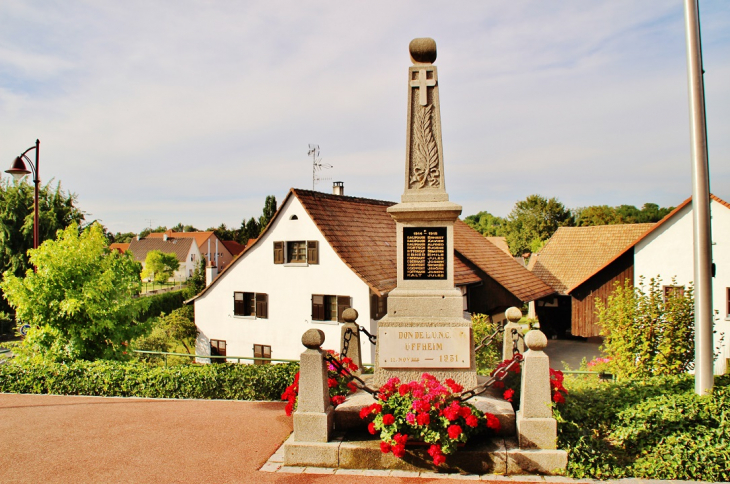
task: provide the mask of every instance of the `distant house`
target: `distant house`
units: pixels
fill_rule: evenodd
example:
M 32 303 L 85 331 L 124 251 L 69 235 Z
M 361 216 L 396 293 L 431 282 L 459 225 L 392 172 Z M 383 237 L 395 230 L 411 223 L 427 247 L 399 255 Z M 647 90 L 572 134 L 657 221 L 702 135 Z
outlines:
M 501 236 L 488 236 L 485 238 L 498 248 L 504 252 L 511 256 L 511 252 L 510 252 L 508 244 L 505 237 Z
M 195 232 L 173 232 L 171 229 L 163 233 L 151 233 L 145 238 L 152 239 L 163 239 L 170 240 L 191 238 L 195 240 L 200 253 L 208 261 L 212 260 L 217 266 L 219 271 L 228 266 L 235 256 L 227 246 L 217 237 L 213 231 Z
M 309 328 L 321 329 L 326 335 L 325 348 L 339 349 L 341 313 L 350 306 L 359 312 L 358 323 L 376 335 L 378 322 L 387 312 L 387 295 L 396 285 L 397 247 L 395 222 L 385 210 L 394 203 L 296 189 L 292 189 L 264 232 L 217 277 L 207 288 L 194 298 L 196 325 L 199 331 L 196 348 L 198 354 L 209 354 L 296 359 L 302 351 L 300 337 Z M 454 282 L 464 296 L 464 309 L 493 315 L 499 319 L 507 307 L 552 294 L 552 289 L 467 225 L 457 220 L 454 229 Z M 364 362 L 373 362 L 375 349 L 363 337 Z
M 110 250 L 115 250 L 121 253 L 122 253 L 126 252 L 129 248 L 130 244 L 128 243 L 113 243 L 109 245 Z
M 234 258 L 239 254 L 245 250 L 246 246 L 234 241 L 223 240 L 225 241 L 221 241 L 225 247 Z
M 558 236 L 556 246 L 562 247 L 561 251 L 548 247 L 554 243 L 552 237 L 541 252 L 532 271 L 562 294 L 570 296 L 572 314 L 570 330 L 576 336 L 597 336 L 599 332 L 595 317 L 595 297 L 606 299 L 615 281 L 631 280 L 636 286 L 643 275 L 646 284 L 650 278 L 660 277 L 665 292 L 684 290 L 694 279 L 692 205 L 690 197 L 656 224 L 646 224 L 648 229 L 636 228 L 637 236 L 627 244 L 623 242 L 633 236 L 632 232 L 609 234 L 609 227 L 632 227 L 632 225 L 619 226 L 587 227 L 578 229 L 598 229 L 590 239 L 579 240 L 573 236 L 572 247 Z M 715 275 L 713 279 L 713 309 L 719 314 L 715 324 L 715 347 L 720 352 L 715 364 L 715 374 L 725 373 L 730 355 L 730 204 L 711 194 L 712 240 L 712 256 Z M 542 324 L 544 316 L 548 325 L 561 325 L 554 320 L 567 308 L 558 301 L 543 298 L 537 301 L 537 312 Z M 604 239 L 607 247 L 599 265 L 596 257 L 590 257 L 600 239 Z M 607 249 L 625 244 L 621 250 Z M 584 259 L 591 260 L 590 264 L 584 266 Z M 557 302 L 557 307 L 549 303 Z
M 133 239 L 129 245 L 129 249 L 134 256 L 135 260 L 141 263 L 144 269 L 146 259 L 148 252 L 155 250 L 159 250 L 164 253 L 174 253 L 180 263 L 179 269 L 174 273 L 173 280 L 186 280 L 191 277 L 201 256 L 198 246 L 193 238 L 171 239 L 169 240 L 161 238 L 144 238 L 142 239 Z

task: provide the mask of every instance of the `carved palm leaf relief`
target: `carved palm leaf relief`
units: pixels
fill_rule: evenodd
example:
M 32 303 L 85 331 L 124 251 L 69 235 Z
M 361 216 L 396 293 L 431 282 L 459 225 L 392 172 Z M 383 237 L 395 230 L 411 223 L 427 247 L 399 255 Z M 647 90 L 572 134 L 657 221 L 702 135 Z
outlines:
M 437 145 L 434 137 L 432 120 L 433 114 L 433 105 L 421 106 L 415 111 L 414 136 L 414 143 L 412 155 L 412 164 L 411 175 L 409 183 L 409 188 L 436 188 L 440 187 L 440 180 L 439 159 Z

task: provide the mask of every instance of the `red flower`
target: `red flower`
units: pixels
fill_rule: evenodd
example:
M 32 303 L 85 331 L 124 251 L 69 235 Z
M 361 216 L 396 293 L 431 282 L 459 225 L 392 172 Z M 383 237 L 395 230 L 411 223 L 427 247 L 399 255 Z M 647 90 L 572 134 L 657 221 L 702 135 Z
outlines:
M 331 388 L 336 387 L 338 384 L 337 380 L 333 378 L 328 378 L 328 387 Z
M 425 426 L 430 424 L 430 415 L 427 413 L 418 413 L 416 417 L 416 421 L 418 425 Z
M 367 418 L 367 417 L 371 412 L 371 407 L 365 407 L 363 408 L 362 408 L 359 414 L 360 418 L 363 419 Z
M 287 416 L 291 416 L 293 410 L 294 404 L 294 402 L 293 401 L 289 401 L 286 406 L 285 409 L 286 414 Z
M 397 444 L 401 445 L 405 445 L 408 439 L 408 435 L 406 434 L 405 434 L 398 433 L 394 435 L 393 439 Z
M 338 396 L 331 397 L 331 403 L 335 406 L 342 404 L 345 400 L 346 399 L 345 396 L 341 395 L 336 395 Z
M 382 442 L 381 440 L 380 445 L 381 452 L 386 454 L 390 452 L 391 452 L 391 447 L 390 443 L 383 441 Z
M 447 428 L 447 432 L 450 438 L 455 440 L 459 438 L 459 437 L 462 433 L 462 428 L 458 425 L 451 425 Z
M 410 389 L 409 385 L 405 384 L 401 384 L 398 390 L 400 395 L 403 396 L 405 396 L 410 390 Z
M 404 457 L 405 453 L 405 446 L 400 444 L 396 444 L 398 445 L 392 446 L 392 451 L 394 456 L 398 458 L 400 458 Z
M 382 405 L 378 404 L 379 403 L 375 403 L 370 406 L 372 412 L 376 414 L 378 414 L 382 412 Z
M 368 426 L 368 430 L 370 434 L 375 435 L 376 431 L 375 425 L 374 422 L 370 422 Z
M 553 396 L 553 401 L 559 404 L 565 403 L 565 398 L 560 392 L 556 392 Z
M 463 386 L 457 383 L 452 379 L 445 379 L 445 384 L 450 388 L 453 393 L 459 393 L 463 391 Z
M 450 406 L 444 409 L 443 414 L 449 421 L 453 421 L 457 419 L 460 415 L 461 408 L 455 400 Z
M 347 385 L 348 389 L 353 393 L 357 391 L 358 389 L 358 388 L 354 382 L 350 381 Z
M 440 454 L 441 452 L 441 448 L 439 445 L 433 444 L 433 446 L 432 444 L 427 452 L 432 457 L 437 454 Z
M 466 424 L 470 427 L 474 428 L 478 426 L 478 419 L 474 415 L 470 415 L 466 417 Z
M 382 420 L 384 425 L 390 425 L 394 423 L 395 421 L 395 417 L 391 414 L 385 414 Z
M 471 408 L 464 406 L 460 408 L 459 415 L 464 418 L 467 418 L 472 415 L 472 413 Z
M 498 432 L 501 428 L 501 424 L 499 420 L 492 414 L 491 413 L 487 413 L 485 414 L 486 420 L 486 426 L 490 429 L 495 430 L 493 431 Z
M 503 397 L 504 399 L 509 402 L 512 402 L 513 397 L 515 392 L 514 391 L 513 389 L 508 389 L 504 392 Z
M 505 386 L 503 381 L 495 381 L 493 385 L 494 388 L 499 389 L 503 389 L 504 387 Z
M 433 459 L 434 465 L 439 466 L 444 463 L 446 459 L 444 455 L 442 454 L 438 454 L 434 456 L 433 455 Z

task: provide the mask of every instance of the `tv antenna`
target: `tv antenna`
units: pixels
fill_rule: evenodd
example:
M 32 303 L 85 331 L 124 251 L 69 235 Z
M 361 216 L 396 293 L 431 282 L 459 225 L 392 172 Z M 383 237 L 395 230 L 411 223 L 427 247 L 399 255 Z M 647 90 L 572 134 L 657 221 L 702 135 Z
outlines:
M 308 156 L 312 156 L 312 166 L 313 170 L 312 181 L 313 185 L 312 186 L 313 191 L 317 182 L 326 180 L 330 180 L 332 178 L 325 178 L 317 176 L 317 171 L 324 169 L 329 169 L 334 167 L 326 163 L 322 163 L 319 157 L 320 151 L 319 145 L 309 144 Z

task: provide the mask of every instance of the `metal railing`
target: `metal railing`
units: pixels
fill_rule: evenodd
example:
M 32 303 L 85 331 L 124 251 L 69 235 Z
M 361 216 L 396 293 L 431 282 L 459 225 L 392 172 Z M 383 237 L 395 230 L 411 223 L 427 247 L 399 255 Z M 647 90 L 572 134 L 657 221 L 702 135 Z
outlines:
M 573 374 L 585 374 L 594 375 L 598 376 L 600 380 L 608 380 L 615 381 L 615 375 L 605 372 L 588 371 L 572 370 L 561 370 L 564 375 Z
M 168 360 L 168 356 L 175 356 L 193 358 L 198 358 L 232 360 L 236 360 L 236 363 L 240 363 L 241 360 L 249 360 L 274 362 L 295 363 L 299 363 L 300 360 L 285 359 L 281 359 L 258 357 L 236 356 L 203 355 L 184 353 L 167 352 L 140 350 L 131 350 L 135 353 L 163 356 L 165 357 L 165 366 L 167 366 Z M 362 367 L 373 367 L 373 364 L 363 364 Z

